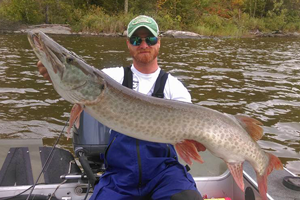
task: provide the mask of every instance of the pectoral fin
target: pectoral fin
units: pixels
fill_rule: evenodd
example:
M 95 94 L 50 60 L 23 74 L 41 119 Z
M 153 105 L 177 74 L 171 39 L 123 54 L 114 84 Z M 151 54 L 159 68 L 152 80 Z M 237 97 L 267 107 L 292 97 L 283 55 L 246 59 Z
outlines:
M 70 115 L 69 126 L 67 130 L 68 135 L 67 139 L 69 139 L 70 133 L 70 131 L 73 125 L 75 124 L 76 128 L 79 128 L 79 117 L 81 113 L 83 110 L 81 106 L 82 105 L 76 104 L 72 107 L 72 109 Z M 75 123 L 76 121 L 76 125 Z

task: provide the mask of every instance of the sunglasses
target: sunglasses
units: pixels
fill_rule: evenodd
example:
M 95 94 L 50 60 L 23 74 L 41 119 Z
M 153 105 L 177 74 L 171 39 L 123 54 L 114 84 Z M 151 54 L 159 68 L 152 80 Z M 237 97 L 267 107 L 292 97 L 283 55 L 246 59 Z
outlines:
M 154 36 L 150 37 L 142 38 L 137 36 L 133 36 L 129 38 L 130 43 L 134 46 L 138 46 L 143 42 L 141 41 L 145 41 L 146 42 L 148 46 L 152 46 L 157 44 L 158 40 L 158 38 Z

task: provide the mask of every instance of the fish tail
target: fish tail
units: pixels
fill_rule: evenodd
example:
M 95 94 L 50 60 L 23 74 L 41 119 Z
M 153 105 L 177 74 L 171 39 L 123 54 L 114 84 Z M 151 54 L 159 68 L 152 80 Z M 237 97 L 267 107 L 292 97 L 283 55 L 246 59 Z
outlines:
M 188 164 L 191 165 L 192 163 L 191 159 L 192 159 L 198 162 L 202 163 L 204 162 L 200 156 L 198 152 L 201 151 L 205 151 L 206 149 L 206 147 L 202 144 L 194 140 L 187 140 L 187 139 L 182 142 L 175 144 L 175 148 L 180 157 Z
M 283 166 L 281 162 L 278 157 L 275 156 L 271 154 L 267 153 L 267 154 L 269 157 L 269 164 L 263 175 L 259 175 L 256 171 L 257 176 L 257 180 L 258 184 L 259 192 L 261 196 L 262 200 L 267 200 L 267 177 L 273 170 L 274 169 L 283 169 Z

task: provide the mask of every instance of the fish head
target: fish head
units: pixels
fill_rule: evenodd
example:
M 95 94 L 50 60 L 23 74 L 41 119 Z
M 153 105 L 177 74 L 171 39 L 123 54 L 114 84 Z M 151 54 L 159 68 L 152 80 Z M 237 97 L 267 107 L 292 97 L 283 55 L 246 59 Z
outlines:
M 66 100 L 72 103 L 79 103 L 83 101 L 95 101 L 100 94 L 103 90 L 105 82 L 103 78 L 99 72 L 93 67 L 87 64 L 78 56 L 75 53 L 68 50 L 59 44 L 42 32 L 28 32 L 28 39 L 36 55 L 46 68 L 51 79 L 54 87 L 57 92 Z

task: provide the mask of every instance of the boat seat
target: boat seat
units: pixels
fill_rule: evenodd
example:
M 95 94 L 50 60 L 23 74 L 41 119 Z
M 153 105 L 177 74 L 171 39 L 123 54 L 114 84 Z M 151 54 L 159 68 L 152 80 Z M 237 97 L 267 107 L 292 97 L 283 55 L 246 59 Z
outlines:
M 31 164 L 28 147 L 19 147 L 15 148 L 10 148 L 5 160 L 2 166 L 0 173 L 0 186 L 28 185 L 32 185 L 34 183 L 32 171 Z
M 0 186 L 13 186 L 32 185 L 37 179 L 53 147 L 43 147 L 41 140 L 30 139 L 26 140 L 18 139 L 5 139 L 0 141 L 0 165 L 1 169 L 0 174 Z M 44 170 L 44 176 L 41 176 L 38 183 L 42 183 L 51 184 L 60 183 L 64 180 L 60 179 L 61 174 L 62 175 L 68 174 L 69 172 L 75 174 L 80 174 L 82 173 L 80 169 L 77 165 L 72 154 L 69 151 L 57 148 L 55 148 L 50 161 Z M 68 180 L 68 182 L 76 182 L 76 180 Z
M 63 181 L 60 178 L 61 175 L 72 173 L 70 174 L 81 174 L 81 171 L 77 164 L 75 163 L 73 155 L 70 152 L 63 149 L 55 148 L 51 160 L 48 164 L 46 168 L 44 170 L 44 179 L 46 184 L 51 184 L 60 183 Z M 43 167 L 52 149 L 52 147 L 39 147 L 42 165 Z M 68 182 L 77 182 L 77 180 L 68 180 Z

